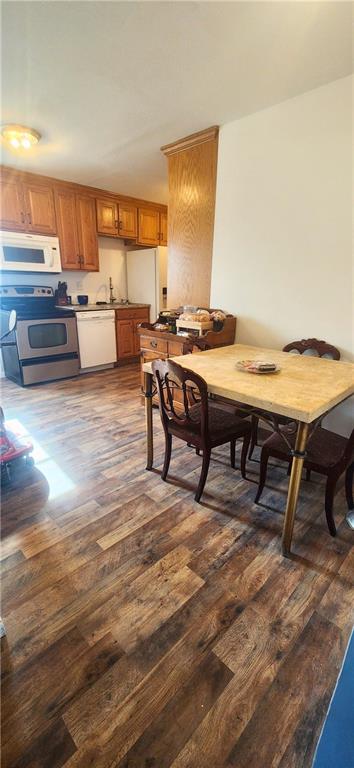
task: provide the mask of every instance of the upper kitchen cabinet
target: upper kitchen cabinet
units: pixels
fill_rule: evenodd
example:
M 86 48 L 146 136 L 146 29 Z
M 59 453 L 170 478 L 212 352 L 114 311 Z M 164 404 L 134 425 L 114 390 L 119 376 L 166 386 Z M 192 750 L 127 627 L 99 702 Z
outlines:
M 123 238 L 128 238 L 136 239 L 138 234 L 138 214 L 137 207 L 131 204 L 127 203 L 119 202 L 119 236 Z
M 126 239 L 137 239 L 137 206 L 129 203 L 121 202 L 112 198 L 103 198 L 96 198 L 97 222 L 97 230 L 99 234 Z
M 0 166 L 0 229 L 59 236 L 62 265 L 62 269 L 95 271 L 99 271 L 98 234 L 128 240 L 144 246 L 167 245 L 167 207 L 161 204 L 146 202 L 138 198 L 126 198 L 112 192 L 13 169 L 5 166 Z
M 118 226 L 119 222 L 118 211 L 118 204 L 114 199 L 104 198 L 97 198 L 96 201 L 97 223 L 97 233 L 108 236 L 118 237 Z
M 78 229 L 80 257 L 80 263 L 81 269 L 89 271 L 99 271 L 99 265 L 98 244 L 96 224 L 96 210 L 95 201 L 92 197 L 80 194 L 76 196 L 77 223 Z
M 154 246 L 159 244 L 159 211 L 155 209 L 143 208 L 139 208 L 138 217 L 138 244 Z
M 139 207 L 138 214 L 138 243 L 142 245 L 154 246 L 159 245 L 167 245 L 167 211 L 163 211 L 153 208 L 143 207 L 145 208 Z
M 56 212 L 60 245 L 62 266 L 63 270 L 76 270 L 99 271 L 98 245 L 96 226 L 96 207 L 94 197 L 74 193 L 76 192 L 69 187 L 56 190 L 55 195 Z
M 76 196 L 74 191 L 69 188 L 57 189 L 55 195 L 55 205 L 60 247 L 62 270 L 73 269 L 79 270 L 81 267 L 76 208 Z
M 25 210 L 26 230 L 32 232 L 44 234 L 57 234 L 53 190 L 49 186 L 45 186 L 40 184 L 28 183 L 23 183 L 23 191 Z
M 6 173 L 1 178 L 1 196 L 2 200 L 0 225 L 2 229 L 16 230 L 50 235 L 56 233 L 56 224 L 53 191 L 51 187 L 42 184 L 22 182 Z
M 0 226 L 2 229 L 15 230 L 26 230 L 24 211 L 24 204 L 21 185 L 17 181 L 1 176 L 0 181 L 0 194 L 1 198 L 0 221 Z
M 138 244 L 154 246 L 159 244 L 160 218 L 160 214 L 158 210 L 153 208 L 143 208 L 139 208 L 138 215 Z

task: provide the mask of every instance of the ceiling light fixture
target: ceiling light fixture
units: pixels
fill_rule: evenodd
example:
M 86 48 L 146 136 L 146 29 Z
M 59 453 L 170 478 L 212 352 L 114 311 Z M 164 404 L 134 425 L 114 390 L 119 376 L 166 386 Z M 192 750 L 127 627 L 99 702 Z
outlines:
M 8 124 L 1 127 L 1 134 L 5 141 L 14 149 L 29 149 L 36 144 L 37 144 L 41 137 L 40 133 L 33 129 L 24 126 L 13 124 Z

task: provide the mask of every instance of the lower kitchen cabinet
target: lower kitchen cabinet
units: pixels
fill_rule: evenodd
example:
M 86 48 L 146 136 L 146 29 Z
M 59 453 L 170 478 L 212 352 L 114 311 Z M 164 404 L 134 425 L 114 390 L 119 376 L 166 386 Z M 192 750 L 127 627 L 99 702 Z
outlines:
M 134 338 L 133 321 L 128 319 L 129 320 L 117 320 L 117 358 L 121 359 L 134 356 L 135 352 Z
M 149 322 L 149 307 L 136 309 L 128 308 L 116 309 L 116 328 L 117 350 L 117 362 L 134 357 L 138 357 L 140 353 L 140 337 L 138 331 L 139 325 L 143 322 Z

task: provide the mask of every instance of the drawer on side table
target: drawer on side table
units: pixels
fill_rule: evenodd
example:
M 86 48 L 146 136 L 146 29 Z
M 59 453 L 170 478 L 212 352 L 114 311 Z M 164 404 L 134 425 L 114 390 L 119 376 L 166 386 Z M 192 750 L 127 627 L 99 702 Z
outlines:
M 156 338 L 145 336 L 140 336 L 140 340 L 141 348 L 142 349 L 155 352 L 160 352 L 167 355 L 168 347 L 168 342 L 164 340 Z

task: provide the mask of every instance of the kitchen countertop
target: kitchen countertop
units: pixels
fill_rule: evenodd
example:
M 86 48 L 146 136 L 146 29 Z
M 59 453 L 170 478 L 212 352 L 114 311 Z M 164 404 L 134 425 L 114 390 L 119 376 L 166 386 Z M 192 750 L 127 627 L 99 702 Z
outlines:
M 151 304 L 129 303 L 116 303 L 112 304 L 104 304 L 100 305 L 94 304 L 81 305 L 77 304 L 61 306 L 59 308 L 61 309 L 74 310 L 75 312 L 88 311 L 117 310 L 115 309 L 130 309 L 149 308 Z

